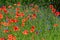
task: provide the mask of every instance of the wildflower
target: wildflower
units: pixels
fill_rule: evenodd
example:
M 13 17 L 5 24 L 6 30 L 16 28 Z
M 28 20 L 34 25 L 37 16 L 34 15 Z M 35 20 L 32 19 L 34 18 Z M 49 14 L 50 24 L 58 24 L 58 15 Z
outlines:
M 14 23 L 19 22 L 17 21 L 19 20 L 16 19 L 12 20 Z
M 36 17 L 36 14 L 32 14 L 32 19 L 36 19 L 37 15 Z
M 17 23 L 19 21 L 16 19 L 10 19 L 9 22 L 12 23 Z
M 54 8 L 52 8 L 52 13 L 55 13 L 56 11 L 56 9 Z
M 3 19 L 3 14 L 0 13 L 0 19 Z
M 0 38 L 0 40 L 5 40 L 5 38 Z
M 12 38 L 13 36 L 14 35 L 10 34 L 9 33 L 8 38 Z
M 53 6 L 51 3 L 49 6 L 52 10 Z
M 35 26 L 32 26 L 31 29 L 35 29 Z
M 7 15 L 8 11 L 8 9 L 7 11 L 6 6 L 3 6 L 2 9 Z
M 6 6 L 2 6 L 2 10 L 6 10 Z
M 57 24 L 52 25 L 55 27 L 56 27 L 59 25 Z
M 25 16 L 24 15 L 24 13 L 23 12 L 17 13 L 19 12 L 16 12 L 16 16 L 21 17 Z
M 6 26 L 10 26 L 10 23 L 6 22 L 2 22 L 2 25 Z
M 13 4 L 15 6 L 18 4 Z
M 8 10 L 4 10 L 5 13 L 8 14 Z
M 24 30 L 22 33 L 25 35 L 28 35 L 28 30 Z
M 17 6 L 20 6 L 21 5 L 19 1 L 17 4 Z
M 36 30 L 35 34 L 39 34 L 40 33 Z
M 2 9 L 7 15 L 8 11 L 5 6 L 3 7 L 2 8 Z
M 55 14 L 55 16 L 59 16 L 60 14 L 60 12 L 57 11 Z
M 35 31 L 35 26 L 32 26 L 30 30 L 31 33 Z
M 2 31 L 5 33 L 8 33 L 9 31 L 7 29 Z
M 8 40 L 16 40 L 16 37 L 11 34 L 8 35 Z
M 16 16 L 19 16 L 20 15 L 19 12 L 16 11 Z
M 15 31 L 19 31 L 20 30 L 18 26 L 14 26 L 13 29 Z
M 30 29 L 30 31 L 31 33 L 35 31 L 35 29 Z

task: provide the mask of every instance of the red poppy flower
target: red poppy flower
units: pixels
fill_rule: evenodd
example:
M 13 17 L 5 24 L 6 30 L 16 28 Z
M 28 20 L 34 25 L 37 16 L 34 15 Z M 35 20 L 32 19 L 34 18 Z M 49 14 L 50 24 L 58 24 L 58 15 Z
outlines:
M 53 6 L 51 3 L 49 6 L 52 10 Z
M 17 4 L 17 6 L 20 6 L 21 5 L 19 1 Z
M 19 21 L 16 19 L 10 19 L 9 22 L 12 23 L 14 22 L 15 23 Z
M 5 40 L 5 38 L 0 38 L 0 40 Z
M 16 12 L 16 16 L 20 16 L 20 14 L 17 10 Z
M 16 37 L 11 34 L 8 35 L 8 40 L 16 40 Z
M 9 23 L 13 23 L 13 19 L 9 19 Z
M 10 34 L 9 33 L 8 38 L 13 38 L 13 36 L 14 35 Z
M 7 11 L 6 7 L 4 7 L 2 8 L 5 13 L 7 14 L 8 13 L 8 9 Z
M 19 12 L 16 12 L 16 16 L 21 17 L 25 16 L 24 15 L 24 13 L 23 12 L 17 13 Z
M 35 26 L 32 26 L 31 29 L 35 29 Z
M 2 9 L 7 15 L 8 11 L 8 9 L 7 11 L 6 6 L 3 6 Z
M 57 24 L 52 25 L 55 27 L 56 27 L 59 25 Z
M 32 19 L 36 19 L 37 15 L 36 17 L 36 14 L 32 14 Z
M 16 40 L 16 37 L 14 36 L 13 35 L 10 39 L 8 36 L 8 40 Z
M 8 14 L 8 10 L 4 10 L 5 13 Z
M 31 33 L 35 31 L 36 30 L 32 29 L 30 31 Z
M 31 33 L 35 31 L 35 26 L 32 26 L 30 31 Z
M 22 33 L 25 35 L 28 35 L 28 30 L 24 30 Z
M 7 30 L 2 31 L 5 33 L 6 33 L 10 32 Z
M 59 16 L 60 14 L 60 12 L 56 12 L 55 15 L 55 16 Z
M 19 16 L 19 12 L 17 11 L 16 10 L 16 15 Z
M 3 16 L 0 12 L 0 19 L 3 19 Z
M 6 6 L 2 6 L 2 10 L 6 10 Z
M 60 12 L 59 13 L 60 15 Z
M 6 22 L 2 22 L 1 21 L 2 25 L 6 26 L 10 26 L 10 23 Z
M 21 15 L 19 13 L 15 13 L 17 14 L 15 15 L 19 17 Z
M 19 21 L 15 19 L 11 21 L 13 21 L 15 23 Z
M 14 31 L 19 31 L 19 27 L 17 26 L 15 26 L 13 27 Z
M 56 9 L 54 8 L 52 8 L 52 13 L 55 13 L 56 11 Z

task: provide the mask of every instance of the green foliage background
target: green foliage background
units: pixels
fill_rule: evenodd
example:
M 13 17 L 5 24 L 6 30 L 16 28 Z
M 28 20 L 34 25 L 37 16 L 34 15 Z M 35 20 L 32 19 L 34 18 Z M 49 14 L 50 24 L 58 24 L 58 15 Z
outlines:
M 46 5 L 53 4 L 56 9 L 57 7 L 57 10 L 60 6 L 59 7 L 60 1 L 60 0 L 0 0 L 0 7 L 4 5 L 8 6 L 9 5 L 13 5 L 15 3 L 19 2 L 23 5 L 28 5 L 34 3 L 34 4 L 38 4 L 39 6 L 42 5 Z
M 13 4 L 18 2 L 22 2 L 20 3 L 24 5 L 25 4 L 27 4 L 27 5 L 32 3 L 36 4 L 47 3 L 50 1 L 48 0 L 0 0 L 0 7 L 2 5 L 6 5 Z

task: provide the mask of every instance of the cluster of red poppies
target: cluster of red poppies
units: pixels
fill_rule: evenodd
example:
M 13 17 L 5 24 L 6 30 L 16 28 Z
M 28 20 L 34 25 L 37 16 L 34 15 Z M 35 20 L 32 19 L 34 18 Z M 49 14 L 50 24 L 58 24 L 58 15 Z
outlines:
M 19 12 L 20 10 L 19 5 L 20 7 L 20 5 L 19 1 L 16 5 L 15 3 L 14 6 L 18 6 L 19 7 L 15 8 L 16 12 L 15 13 L 14 18 L 9 18 L 9 16 L 7 16 L 8 14 L 9 14 L 9 10 L 8 10 L 9 9 L 12 9 L 12 6 L 8 6 L 8 8 L 8 9 L 7 10 L 7 7 L 5 6 L 1 7 L 0 10 L 0 20 L 5 20 L 3 19 L 6 18 L 7 21 L 8 19 L 7 23 L 6 21 L 1 21 L 0 23 L 0 25 L 1 23 L 0 28 L 2 28 L 2 25 L 6 27 L 8 27 L 12 25 L 14 23 L 16 23 L 21 22 L 17 19 L 20 18 L 22 18 L 22 20 L 21 23 L 22 21 L 21 26 L 22 27 L 26 26 L 25 25 L 25 21 L 26 23 L 31 17 L 32 21 L 34 19 L 36 19 L 37 15 L 34 13 L 30 15 L 30 14 L 26 16 L 28 17 L 25 17 L 24 18 L 25 14 L 24 12 Z M 30 31 L 30 33 L 31 33 L 35 31 L 35 26 L 32 25 L 30 30 L 28 31 L 29 30 L 25 30 L 21 33 L 24 35 L 28 35 Z M 8 40 L 16 40 L 16 37 L 11 34 L 8 34 Z M 12 27 L 14 32 L 20 31 L 20 27 L 19 27 L 15 25 Z M 13 30 L 5 29 L 4 28 L 3 33 L 8 33 L 12 31 Z M 38 9 L 37 8 L 39 7 L 35 6 L 35 8 L 33 8 L 30 10 L 35 12 L 36 11 L 37 12 Z M 5 40 L 5 38 L 0 38 L 0 40 Z M 6 16 L 7 17 L 4 17 L 5 14 Z M 11 16 L 13 14 L 12 12 Z M 22 17 L 24 17 L 23 19 Z M 2 14 L 2 12 L 3 12 L 3 13 Z M 36 9 L 37 9 L 37 10 L 36 10 Z
M 7 40 L 16 40 L 16 37 L 11 34 L 10 35 L 9 33 L 8 38 Z M 0 38 L 0 40 L 5 40 L 5 38 Z
M 33 11 L 33 13 L 32 14 L 29 14 L 25 17 L 26 14 L 24 13 L 24 11 L 26 12 L 28 12 L 28 10 L 26 11 L 25 9 L 23 12 L 20 12 L 20 6 L 21 6 L 20 2 L 17 3 L 17 4 L 14 4 L 14 6 L 18 6 L 17 8 L 15 8 L 15 12 L 13 13 L 11 12 L 11 14 L 10 13 L 8 9 L 11 9 L 12 10 L 13 7 L 12 6 L 8 6 L 8 9 L 7 8 L 6 6 L 4 6 L 0 8 L 0 30 L 2 27 L 5 26 L 5 28 L 7 27 L 11 27 L 12 28 L 12 30 L 9 30 L 9 29 L 3 29 L 3 33 L 8 33 L 14 31 L 14 32 L 20 32 L 21 31 L 21 28 L 20 27 L 22 27 L 22 28 L 26 26 L 26 22 L 31 19 L 31 20 L 35 20 L 37 18 L 37 16 L 35 12 L 39 12 L 38 7 L 37 5 L 35 6 L 33 8 L 31 8 L 31 11 Z M 24 31 L 22 31 L 22 33 L 23 35 L 28 35 L 29 33 L 35 33 L 38 34 L 38 31 L 37 32 L 35 32 L 35 27 L 37 26 L 33 25 L 31 26 L 30 30 L 27 30 L 26 29 Z M 52 10 L 52 13 L 54 13 L 55 14 L 55 16 L 59 16 L 60 15 L 60 12 L 55 9 L 53 5 L 48 6 L 50 7 L 50 9 Z M 8 34 L 7 40 L 16 40 L 16 36 L 13 35 L 12 34 Z M 8 14 L 12 15 L 12 14 L 16 14 L 13 16 L 14 18 L 9 18 Z M 57 27 L 58 26 L 58 24 L 54 24 L 54 27 Z M 5 38 L 0 38 L 0 40 L 5 40 Z M 10 26 L 15 23 L 15 24 L 18 24 L 18 25 L 13 25 L 12 27 Z M 1 21 L 4 20 L 5 17 L 6 21 Z M 20 21 L 19 18 L 23 18 Z M 18 22 L 21 22 L 21 24 L 18 24 Z M 6 17 L 3 16 L 6 15 Z M 2 13 L 2 12 L 4 12 Z M 4 25 L 2 26 L 2 25 Z M 19 26 L 21 26 L 19 27 Z M 8 20 L 8 21 L 7 20 Z M 6 22 L 7 21 L 7 22 Z M 43 40 L 44 40 L 44 39 Z
M 60 14 L 60 12 L 55 9 L 57 8 L 53 8 L 55 7 L 51 4 L 49 6 L 52 11 L 52 14 L 53 12 L 55 16 L 59 16 Z

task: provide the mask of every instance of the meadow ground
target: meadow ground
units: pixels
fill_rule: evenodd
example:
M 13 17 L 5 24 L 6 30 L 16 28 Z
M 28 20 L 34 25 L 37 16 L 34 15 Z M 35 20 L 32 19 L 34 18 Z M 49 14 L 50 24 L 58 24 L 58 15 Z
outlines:
M 0 15 L 1 17 L 0 17 L 0 40 L 5 39 L 5 40 L 12 40 L 13 39 L 13 40 L 60 40 L 60 18 L 55 16 L 51 11 L 51 9 L 49 7 L 44 7 L 44 6 L 40 7 L 39 8 L 37 7 L 37 9 L 35 10 L 34 8 L 31 10 L 31 7 L 28 8 L 27 6 L 25 10 L 24 7 L 18 6 L 18 7 L 15 6 L 11 8 L 7 8 L 7 11 L 4 10 L 5 6 L 2 11 L 0 10 Z M 38 12 L 34 12 L 38 10 Z M 8 11 L 8 13 L 7 12 Z M 2 15 L 2 16 L 1 16 Z M 10 38 L 10 39 L 9 39 Z

